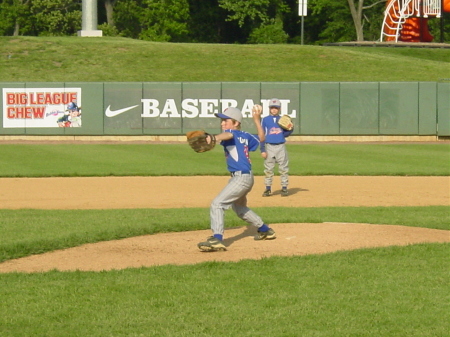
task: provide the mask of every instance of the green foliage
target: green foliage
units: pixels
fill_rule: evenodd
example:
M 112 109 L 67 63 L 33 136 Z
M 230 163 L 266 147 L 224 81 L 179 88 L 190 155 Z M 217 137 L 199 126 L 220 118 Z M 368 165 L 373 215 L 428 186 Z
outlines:
M 14 26 L 18 15 L 19 10 L 18 8 L 19 4 L 15 4 L 15 1 L 2 1 L 0 4 L 0 35 L 13 35 Z
M 229 21 L 236 21 L 243 30 L 250 32 L 246 42 L 254 44 L 285 43 L 288 41 L 288 36 L 283 29 L 284 14 L 289 12 L 290 8 L 286 4 L 284 0 L 252 0 L 248 1 L 232 0 L 219 0 L 219 5 L 230 13 L 227 19 Z
M 314 17 L 315 23 L 318 27 L 318 32 L 317 39 L 315 43 L 318 44 L 329 42 L 352 41 L 356 40 L 356 32 L 352 16 L 350 12 L 348 1 L 331 0 L 310 0 L 308 4 L 312 16 Z M 365 0 L 363 10 L 363 25 L 364 39 L 370 41 L 376 41 L 380 38 L 381 24 L 382 25 L 385 2 L 376 0 Z
M 143 0 L 144 7 L 140 16 L 142 29 L 139 35 L 140 39 L 151 41 L 167 42 L 169 41 L 176 42 L 182 40 L 184 36 L 188 33 L 186 21 L 189 19 L 189 8 L 187 0 L 161 0 L 157 1 L 151 0 Z
M 32 23 L 30 19 L 32 15 L 30 11 L 30 1 L 22 0 L 3 0 L 0 4 L 0 35 L 12 35 L 15 33 L 19 35 L 27 34 L 32 33 L 32 28 L 31 30 Z
M 227 20 L 232 21 L 234 20 L 238 22 L 239 26 L 242 27 L 247 19 L 253 22 L 259 22 L 264 23 L 268 21 L 269 17 L 267 12 L 271 0 L 249 0 L 245 1 L 237 0 L 219 0 L 219 6 L 223 8 L 232 13 L 229 15 Z
M 32 0 L 30 10 L 33 16 L 36 30 L 40 36 L 56 36 L 75 35 L 81 28 L 81 2 L 74 0 Z
M 450 13 L 444 13 L 444 18 L 442 24 L 442 20 L 432 19 L 432 18 L 428 20 L 428 25 L 430 34 L 434 37 L 434 41 L 437 42 L 446 41 L 450 41 Z
M 116 3 L 114 7 L 114 18 L 115 26 L 120 33 L 121 36 L 129 37 L 134 39 L 138 38 L 142 28 L 141 25 L 142 0 L 121 0 Z
M 190 42 L 207 43 L 213 43 L 226 42 L 221 39 L 221 34 L 230 32 L 231 34 L 230 24 L 226 22 L 226 15 L 224 10 L 218 6 L 217 1 L 202 1 L 190 0 L 189 3 L 190 12 L 189 19 L 187 23 L 187 28 L 189 32 L 189 35 L 186 40 Z M 239 39 L 235 35 L 233 38 L 233 42 Z
M 230 0 L 219 0 L 219 5 L 230 13 L 227 19 L 229 21 L 236 21 L 243 31 L 249 31 L 247 42 L 253 44 L 273 44 L 286 43 L 289 37 L 283 29 L 283 24 L 284 20 L 283 15 L 289 12 L 290 8 L 286 4 L 284 0 L 252 0 L 248 1 Z
M 278 23 L 273 23 L 266 25 L 262 25 L 252 31 L 248 39 L 248 43 L 255 44 L 282 44 L 287 42 L 288 36 L 283 29 L 282 25 Z
M 113 17 L 117 31 L 106 26 L 105 22 L 99 21 L 100 29 L 104 30 L 104 36 L 118 36 L 155 41 L 228 43 L 244 43 L 257 40 L 267 40 L 266 36 L 276 34 L 267 32 L 265 26 L 271 25 L 273 20 L 281 25 L 288 36 L 287 43 L 300 43 L 300 20 L 298 16 L 298 1 L 292 0 L 166 0 L 115 0 L 111 3 L 113 10 Z M 81 27 L 81 0 L 2 0 L 0 4 L 0 35 L 65 36 L 74 35 Z M 348 2 L 344 0 L 308 0 L 308 15 L 304 19 L 304 39 L 307 44 L 320 44 L 326 42 L 351 41 L 355 39 L 356 34 Z M 379 40 L 385 5 L 385 1 L 371 0 L 364 0 L 362 24 L 363 28 L 364 40 L 375 41 Z M 436 42 L 450 41 L 450 13 L 444 13 L 444 20 L 432 18 L 428 21 L 429 29 Z M 99 1 L 99 20 L 105 20 L 105 16 Z
M 106 23 L 100 25 L 98 25 L 98 29 L 103 31 L 103 36 L 105 36 L 116 37 L 120 35 L 118 29 L 114 26 L 112 26 Z
M 311 15 L 316 15 L 321 17 L 323 21 L 321 23 L 322 28 L 319 34 L 319 38 L 322 38 L 316 43 L 347 41 L 354 41 L 356 38 L 356 34 L 352 18 L 347 1 L 339 1 L 319 0 L 311 0 L 310 5 L 311 11 Z
M 137 39 L 152 41 L 166 42 L 171 41 L 175 42 L 183 40 L 188 32 L 186 23 L 189 18 L 189 8 L 187 0 L 178 1 L 174 0 L 170 0 L 166 1 L 162 0 L 153 1 L 147 0 L 125 0 L 117 2 L 114 8 L 114 14 L 115 26 L 121 36 L 131 37 Z

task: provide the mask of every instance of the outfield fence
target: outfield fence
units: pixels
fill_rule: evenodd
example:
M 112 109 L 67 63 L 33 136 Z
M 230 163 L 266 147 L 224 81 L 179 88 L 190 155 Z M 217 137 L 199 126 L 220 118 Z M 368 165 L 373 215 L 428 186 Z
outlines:
M 279 98 L 282 104 L 282 114 L 288 114 L 293 118 L 295 129 L 291 139 L 303 140 L 312 139 L 367 139 L 389 139 L 395 136 L 405 140 L 446 138 L 450 136 L 450 83 L 440 82 L 104 82 L 67 82 L 63 83 L 35 82 L 26 83 L 10 82 L 0 82 L 2 115 L 0 122 L 0 137 L 52 136 L 71 137 L 94 140 L 99 137 L 134 137 L 152 139 L 177 139 L 188 131 L 202 129 L 214 133 L 220 132 L 220 124 L 214 114 L 229 106 L 237 106 L 244 114 L 243 129 L 256 132 L 251 117 L 251 109 L 254 104 L 263 104 L 264 115 L 268 115 L 268 101 L 274 97 Z M 78 107 L 78 111 L 68 111 L 68 106 L 73 101 Z

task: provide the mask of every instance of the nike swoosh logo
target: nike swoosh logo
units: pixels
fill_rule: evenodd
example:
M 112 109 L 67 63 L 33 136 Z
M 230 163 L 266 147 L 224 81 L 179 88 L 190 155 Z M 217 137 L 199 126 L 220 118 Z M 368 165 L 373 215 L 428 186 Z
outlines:
M 110 108 L 110 104 L 105 111 L 105 115 L 108 117 L 113 117 L 118 115 L 122 113 L 132 109 L 138 106 L 139 105 L 134 105 L 134 106 L 123 108 L 124 109 L 112 110 Z

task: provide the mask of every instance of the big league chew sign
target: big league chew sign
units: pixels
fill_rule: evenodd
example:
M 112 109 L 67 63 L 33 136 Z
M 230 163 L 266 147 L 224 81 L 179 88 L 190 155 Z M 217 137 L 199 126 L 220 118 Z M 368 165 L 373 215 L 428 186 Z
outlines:
M 66 108 L 69 103 L 73 102 L 81 107 L 81 88 L 21 88 L 3 88 L 3 128 L 29 128 L 52 127 L 59 127 L 58 120 L 66 114 Z

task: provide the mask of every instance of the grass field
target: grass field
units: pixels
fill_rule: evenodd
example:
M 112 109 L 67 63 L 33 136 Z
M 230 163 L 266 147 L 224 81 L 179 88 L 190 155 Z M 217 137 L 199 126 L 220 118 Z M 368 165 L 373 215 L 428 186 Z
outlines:
M 0 275 L 2 304 L 0 311 L 0 335 L 13 336 L 268 336 L 446 336 L 448 331 L 449 244 L 421 244 L 403 247 L 391 247 L 298 257 L 272 257 L 257 261 L 243 261 L 235 263 L 211 262 L 188 266 L 165 266 L 102 272 L 50 272 L 31 274 L 14 273 Z M 0 210 L 0 228 L 2 235 L 0 246 L 0 261 L 95 242 L 163 232 L 208 229 L 208 209 L 62 210 L 24 210 Z M 62 145 L 4 145 L 0 147 L 2 168 L 9 166 L 0 175 L 40 176 L 71 175 L 135 174 L 158 175 L 164 166 L 168 175 L 178 173 L 173 157 L 166 157 L 168 149 L 182 160 L 185 149 L 178 145 L 143 146 L 144 145 L 83 145 L 75 146 L 70 156 L 63 156 Z M 355 174 L 368 174 L 364 167 L 371 167 L 370 174 L 405 175 L 449 175 L 448 144 L 426 145 L 357 145 L 291 145 L 290 151 L 304 156 L 303 166 L 312 165 L 307 173 L 300 168 L 299 174 L 321 174 L 320 166 L 329 162 L 326 173 L 340 172 L 340 166 L 331 164 L 344 156 Z M 321 222 L 378 223 L 450 230 L 450 206 L 426 207 L 386 207 L 256 208 L 257 212 L 270 222 Z M 221 174 L 214 169 L 223 154 L 211 152 L 211 167 L 207 164 L 205 174 Z M 193 160 L 187 159 L 183 167 L 185 174 L 201 174 Z M 243 225 L 232 213 L 227 213 L 226 220 L 229 227 Z M 149 165 L 145 154 L 151 153 L 151 161 L 160 165 Z M 82 167 L 90 167 L 85 172 L 78 171 Z M 432 161 L 436 165 L 420 165 Z
M 320 255 L 266 258 L 259 261 L 246 260 L 235 263 L 212 262 L 186 266 L 165 266 L 102 272 L 60 272 L 0 274 L 0 336 L 17 337 L 39 337 L 238 336 L 334 337 L 350 336 L 447 337 L 449 329 L 449 244 L 421 244 L 411 246 L 368 249 Z M 156 43 L 117 38 L 88 39 L 76 38 L 0 37 L 0 80 L 4 82 L 47 81 L 331 81 L 438 81 L 450 77 L 450 49 L 321 47 L 292 45 L 260 46 L 174 44 Z M 160 232 L 205 229 L 209 228 L 208 209 L 124 210 L 0 210 L 0 261 L 82 244 Z M 0 177 L 96 176 L 109 175 L 223 175 L 223 154 L 218 150 L 210 153 L 211 160 L 198 163 L 184 145 L 21 145 L 1 144 L 0 149 Z M 449 143 L 445 144 L 361 145 L 290 145 L 292 175 L 350 174 L 355 175 L 450 175 Z M 450 206 L 422 207 L 260 208 L 256 210 L 270 222 L 315 222 L 334 221 L 413 226 L 450 230 Z M 242 225 L 233 214 L 227 214 L 227 227 Z M 255 157 L 255 174 L 262 174 L 261 159 Z
M 96 38 L 62 37 L 0 37 L 0 82 L 75 82 L 79 81 L 120 82 L 154 82 L 177 81 L 181 82 L 218 81 L 266 82 L 277 81 L 286 82 L 331 81 L 335 82 L 354 81 L 392 81 L 441 81 L 450 78 L 450 49 L 366 47 L 337 47 L 290 45 L 247 45 L 160 43 L 110 37 Z
M 195 155 L 186 144 L 111 144 L 57 144 L 33 145 L 3 144 L 0 148 L 0 176 L 5 177 L 91 176 L 165 176 L 188 175 L 226 175 L 225 166 L 220 164 L 223 160 L 223 151 L 218 147 L 206 155 Z M 295 175 L 366 175 L 371 176 L 384 175 L 423 176 L 431 175 L 442 176 L 450 175 L 450 143 L 445 142 L 438 144 L 335 144 L 331 145 L 317 144 L 287 144 L 290 155 L 290 174 Z M 263 160 L 257 153 L 251 156 L 255 175 L 263 175 Z
M 243 261 L 236 263 L 208 263 L 191 266 L 167 266 L 106 272 L 52 272 L 26 275 L 16 274 L 1 275 L 0 295 L 2 299 L 0 332 L 5 336 L 80 336 L 104 337 L 109 336 L 294 336 L 387 336 L 448 337 L 448 246 L 440 244 L 410 246 L 361 250 L 324 255 L 284 258 L 269 258 L 258 261 Z

